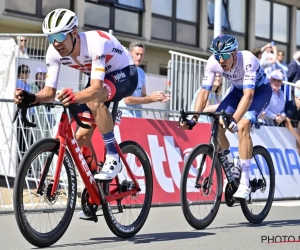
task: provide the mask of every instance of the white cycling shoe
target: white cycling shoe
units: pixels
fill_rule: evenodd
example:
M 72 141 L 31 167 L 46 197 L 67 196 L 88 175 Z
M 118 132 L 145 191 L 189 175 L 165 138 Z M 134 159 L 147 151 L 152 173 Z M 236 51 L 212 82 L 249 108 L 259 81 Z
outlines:
M 121 171 L 122 167 L 122 166 L 119 155 L 117 154 L 107 154 L 106 156 L 106 160 L 99 174 L 95 174 L 94 177 L 94 179 L 99 180 L 111 180 L 116 177 L 119 172 Z
M 238 199 L 247 199 L 250 193 L 251 193 L 251 189 L 244 184 L 240 184 L 237 191 L 233 194 L 233 198 Z
M 86 216 L 83 211 L 81 211 L 77 214 L 77 218 L 85 220 L 91 219 L 93 217 Z

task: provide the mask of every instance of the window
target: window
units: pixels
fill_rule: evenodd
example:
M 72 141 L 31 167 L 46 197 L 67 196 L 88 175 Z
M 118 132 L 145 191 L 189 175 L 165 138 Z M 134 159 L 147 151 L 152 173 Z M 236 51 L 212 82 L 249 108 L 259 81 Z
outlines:
M 57 8 L 61 8 L 74 9 L 71 5 L 71 0 L 53 0 L 49 1 L 43 0 L 21 0 L 23 1 L 15 0 L 5 0 L 5 11 L 18 14 L 23 14 L 36 17 L 41 18 L 45 17 L 50 11 L 55 9 Z
M 300 30 L 300 10 L 297 10 L 297 17 L 296 26 L 297 24 L 296 29 L 298 31 Z M 300 46 L 300 32 L 297 32 L 296 33 L 296 42 L 297 46 Z
M 215 4 L 215 0 L 206 0 L 208 1 L 207 5 L 208 11 L 208 21 L 210 26 L 213 26 L 214 22 L 214 14 Z M 229 29 L 229 24 L 227 15 L 224 4 L 222 4 L 222 27 L 226 29 Z
M 246 48 L 246 8 L 247 0 L 222 0 L 222 25 L 223 33 L 234 35 L 238 40 L 239 46 L 239 50 L 247 49 Z M 206 0 L 208 8 L 207 10 L 208 18 L 208 37 L 207 35 L 208 43 L 209 47 L 213 39 L 214 33 L 213 28 L 214 30 L 214 18 L 215 4 L 215 0 Z
M 195 0 L 189 0 L 189 4 L 186 4 L 186 0 L 152 0 L 152 19 L 151 32 L 152 38 L 184 44 L 189 45 L 196 46 L 198 45 L 199 23 L 199 5 L 198 7 L 199 1 Z
M 289 31 L 290 23 L 290 10 L 289 6 L 284 5 L 276 3 L 272 0 L 256 0 L 256 12 L 255 10 L 256 17 L 255 32 L 256 38 L 256 42 L 255 47 L 259 48 L 263 46 L 272 41 L 275 41 L 277 45 L 277 49 L 283 50 L 286 56 L 285 60 L 289 60 L 289 39 L 290 29 Z
M 142 15 L 144 8 L 144 1 L 142 0 L 86 0 L 84 9 L 85 13 L 84 18 L 84 22 L 85 26 L 92 28 L 101 28 L 106 30 L 110 29 L 121 32 L 133 34 L 141 36 L 142 30 Z
M 261 0 L 256 0 L 256 16 L 255 33 L 256 37 L 259 37 L 267 39 L 269 41 L 273 40 L 277 42 L 281 42 L 286 43 L 288 42 L 289 34 L 289 24 L 290 26 L 289 17 L 289 7 L 287 6 L 275 3 L 273 1 Z

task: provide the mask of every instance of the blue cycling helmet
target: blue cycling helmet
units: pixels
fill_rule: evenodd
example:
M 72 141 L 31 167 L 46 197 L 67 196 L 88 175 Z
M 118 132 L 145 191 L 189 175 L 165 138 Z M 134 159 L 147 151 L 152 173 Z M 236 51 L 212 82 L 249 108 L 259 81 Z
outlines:
M 214 39 L 213 40 L 210 47 L 210 51 L 214 54 L 229 53 L 231 53 L 238 49 L 238 42 L 236 38 L 230 35 L 224 34 L 226 35 L 221 35 L 217 37 Z

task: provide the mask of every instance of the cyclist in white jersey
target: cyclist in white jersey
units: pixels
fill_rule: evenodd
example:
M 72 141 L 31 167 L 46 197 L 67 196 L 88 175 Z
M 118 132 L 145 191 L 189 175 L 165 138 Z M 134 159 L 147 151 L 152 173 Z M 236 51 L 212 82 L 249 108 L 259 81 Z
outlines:
M 214 79 L 216 73 L 222 74 L 231 84 L 231 90 L 218 107 L 217 111 L 225 110 L 228 113 L 234 114 L 230 122 L 229 129 L 232 133 L 238 132 L 239 144 L 239 154 L 241 161 L 242 170 L 240 184 L 238 189 L 233 197 L 239 199 L 246 199 L 251 192 L 250 187 L 249 179 L 253 145 L 250 134 L 251 127 L 257 120 L 258 115 L 268 106 L 272 94 L 272 90 L 269 81 L 266 76 L 257 59 L 250 51 L 237 51 L 238 45 L 237 39 L 230 35 L 220 35 L 213 40 L 210 47 L 210 51 L 214 54 L 208 60 L 205 71 L 202 84 L 202 88 L 197 97 L 195 105 L 195 111 L 201 112 L 205 107 Z M 219 137 L 223 149 L 228 152 L 230 146 L 228 140 L 225 135 L 225 129 L 223 129 L 224 122 L 220 119 L 221 126 Z M 185 129 L 192 129 L 197 123 L 198 117 L 196 114 L 192 119 L 180 125 Z
M 78 19 L 75 13 L 66 9 L 57 9 L 48 13 L 43 22 L 43 32 L 48 35 L 48 40 L 50 44 L 46 54 L 47 74 L 45 87 L 36 94 L 32 94 L 24 90 L 17 89 L 15 92 L 15 103 L 19 104 L 27 105 L 31 103 L 46 102 L 54 99 L 56 94 L 60 66 L 63 65 L 77 69 L 90 76 L 89 81 L 84 90 L 75 93 L 70 89 L 62 90 L 57 97 L 65 106 L 75 103 L 82 104 L 79 110 L 93 114 L 98 128 L 103 137 L 106 148 L 106 160 L 102 169 L 94 178 L 102 180 L 110 180 L 114 178 L 121 169 L 121 163 L 115 147 L 116 142 L 113 131 L 113 121 L 108 108 L 110 101 L 119 101 L 125 97 L 129 96 L 135 91 L 138 81 L 137 71 L 130 54 L 120 43 L 115 37 L 110 34 L 103 31 L 92 31 L 77 33 Z M 79 128 L 76 134 L 76 138 L 80 147 L 83 145 L 91 146 L 91 141 L 92 131 L 83 128 Z

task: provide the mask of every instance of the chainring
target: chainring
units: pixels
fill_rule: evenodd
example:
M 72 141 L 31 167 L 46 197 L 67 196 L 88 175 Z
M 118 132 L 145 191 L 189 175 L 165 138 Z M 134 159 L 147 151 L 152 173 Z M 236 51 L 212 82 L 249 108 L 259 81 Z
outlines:
M 86 216 L 91 217 L 95 216 L 95 215 L 98 210 L 98 205 L 96 205 L 90 204 L 89 199 L 89 194 L 86 188 L 84 188 L 84 189 L 81 196 L 81 204 L 83 211 L 83 212 Z
M 228 207 L 232 207 L 234 205 L 235 201 L 234 197 L 233 199 L 233 194 L 236 192 L 230 183 L 227 183 L 225 190 L 225 202 Z

